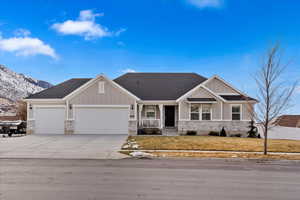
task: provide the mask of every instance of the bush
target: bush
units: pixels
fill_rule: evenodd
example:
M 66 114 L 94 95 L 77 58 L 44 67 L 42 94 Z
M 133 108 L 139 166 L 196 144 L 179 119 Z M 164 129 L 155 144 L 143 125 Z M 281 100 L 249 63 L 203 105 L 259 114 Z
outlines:
M 214 131 L 210 131 L 208 135 L 211 136 L 220 136 L 219 133 L 219 132 Z
M 248 131 L 248 137 L 251 138 L 258 138 L 257 132 L 258 132 L 257 128 L 258 127 L 254 126 L 254 121 L 252 120 L 251 119 L 250 124 L 248 127 L 251 129 Z
M 233 134 L 229 136 L 231 137 L 241 137 L 242 136 L 239 132 L 238 134 Z
M 198 134 L 197 133 L 196 131 L 188 131 L 187 130 L 186 135 L 190 136 L 194 136 Z
M 220 136 L 222 137 L 226 137 L 227 135 L 225 130 L 224 127 L 223 127 L 220 132 Z

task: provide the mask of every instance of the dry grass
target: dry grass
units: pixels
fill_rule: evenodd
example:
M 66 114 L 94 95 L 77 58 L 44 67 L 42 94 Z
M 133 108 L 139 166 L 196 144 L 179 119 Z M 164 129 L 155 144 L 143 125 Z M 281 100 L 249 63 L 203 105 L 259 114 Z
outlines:
M 288 160 L 300 160 L 300 155 L 280 154 L 270 154 L 266 155 L 255 153 L 229 153 L 231 152 L 225 153 L 218 153 L 212 152 L 214 153 L 206 152 L 151 152 L 152 155 L 160 157 L 183 157 L 212 158 L 234 158 L 253 159 L 269 159 Z
M 222 151 L 231 151 L 254 152 L 259 152 L 263 151 L 263 139 L 251 138 L 241 138 L 225 137 L 203 136 L 130 136 L 127 140 L 136 141 L 138 145 L 140 150 L 199 150 Z M 269 143 L 268 148 L 269 152 L 277 152 L 300 153 L 300 141 L 294 140 L 287 140 L 269 139 L 268 142 Z M 129 151 L 133 149 L 128 148 Z

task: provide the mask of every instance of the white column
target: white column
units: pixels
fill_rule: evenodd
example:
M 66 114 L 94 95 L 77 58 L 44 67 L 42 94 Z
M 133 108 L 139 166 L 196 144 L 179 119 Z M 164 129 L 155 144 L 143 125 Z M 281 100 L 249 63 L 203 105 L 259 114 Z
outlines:
M 162 130 L 163 126 L 163 104 L 159 104 L 160 116 L 160 127 Z
M 141 127 L 142 123 L 142 119 L 141 121 L 142 115 L 143 104 L 138 104 L 139 110 L 139 124 Z

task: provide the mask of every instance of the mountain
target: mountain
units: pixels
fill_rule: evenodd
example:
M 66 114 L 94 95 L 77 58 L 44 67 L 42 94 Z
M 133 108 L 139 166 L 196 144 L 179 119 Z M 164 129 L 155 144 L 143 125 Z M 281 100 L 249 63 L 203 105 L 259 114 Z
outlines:
M 35 79 L 25 75 L 17 73 L 11 70 L 5 66 L 4 65 L 0 65 L 0 97 L 12 100 L 12 101 L 16 101 L 21 99 L 29 95 L 30 94 L 35 93 L 50 87 L 53 85 L 45 81 Z

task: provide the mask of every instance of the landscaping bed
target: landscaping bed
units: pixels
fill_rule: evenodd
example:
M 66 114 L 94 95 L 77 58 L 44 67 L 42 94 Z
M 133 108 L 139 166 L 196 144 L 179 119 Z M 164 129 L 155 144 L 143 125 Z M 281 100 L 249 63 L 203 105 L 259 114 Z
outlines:
M 123 150 L 189 150 L 212 151 L 227 151 L 250 152 L 263 152 L 263 139 L 253 138 L 244 138 L 226 137 L 204 136 L 129 136 L 127 142 L 123 146 Z M 300 141 L 293 140 L 268 139 L 268 152 L 273 152 L 300 153 Z

